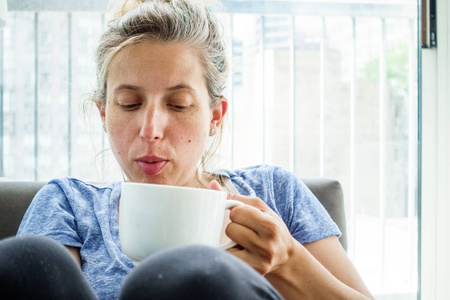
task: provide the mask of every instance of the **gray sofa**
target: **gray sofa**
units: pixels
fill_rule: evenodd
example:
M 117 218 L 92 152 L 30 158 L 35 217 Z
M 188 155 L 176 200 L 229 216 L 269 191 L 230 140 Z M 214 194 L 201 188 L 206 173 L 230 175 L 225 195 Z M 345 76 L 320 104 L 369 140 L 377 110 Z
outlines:
M 12 182 L 0 181 L 0 239 L 15 235 L 17 231 L 23 216 L 34 196 L 46 182 Z M 347 239 L 343 192 L 340 183 L 335 180 L 323 178 L 304 178 L 303 181 L 316 196 L 327 210 L 342 232 L 340 241 L 345 250 L 347 250 Z

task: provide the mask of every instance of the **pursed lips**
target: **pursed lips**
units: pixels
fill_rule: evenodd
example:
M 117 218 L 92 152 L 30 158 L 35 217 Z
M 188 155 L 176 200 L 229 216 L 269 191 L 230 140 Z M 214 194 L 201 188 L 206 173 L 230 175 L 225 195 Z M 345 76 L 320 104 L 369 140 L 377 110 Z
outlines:
M 167 159 L 162 158 L 155 156 L 146 156 L 136 159 L 136 162 L 140 170 L 147 175 L 155 175 L 159 173 L 166 165 L 168 161 Z

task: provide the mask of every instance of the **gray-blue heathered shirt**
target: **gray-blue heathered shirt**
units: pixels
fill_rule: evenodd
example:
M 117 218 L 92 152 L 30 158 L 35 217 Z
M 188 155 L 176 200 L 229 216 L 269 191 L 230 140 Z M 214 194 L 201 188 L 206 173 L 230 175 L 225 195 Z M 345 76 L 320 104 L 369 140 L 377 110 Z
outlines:
M 94 185 L 72 178 L 65 178 L 51 181 L 39 191 L 32 202 L 23 219 L 18 232 L 17 236 L 32 235 L 46 236 L 56 240 L 67 246 L 79 247 L 81 257 L 83 273 L 99 299 L 117 299 L 123 280 L 133 267 L 132 261 L 122 252 L 119 241 L 118 218 L 118 206 L 122 183 L 118 182 L 107 185 Z M 296 175 L 281 168 L 264 165 L 231 171 L 223 170 L 218 173 L 229 178 L 234 187 L 243 195 L 259 197 L 284 220 L 293 237 L 302 244 L 318 240 L 333 235 L 340 235 L 339 229 L 315 197 Z

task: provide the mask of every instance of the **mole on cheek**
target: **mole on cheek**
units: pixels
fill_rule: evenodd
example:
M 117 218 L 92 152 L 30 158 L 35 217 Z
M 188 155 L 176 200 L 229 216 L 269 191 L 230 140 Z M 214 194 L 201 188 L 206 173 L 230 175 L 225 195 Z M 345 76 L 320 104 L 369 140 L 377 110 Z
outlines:
M 188 143 L 191 143 L 191 140 L 189 138 Z

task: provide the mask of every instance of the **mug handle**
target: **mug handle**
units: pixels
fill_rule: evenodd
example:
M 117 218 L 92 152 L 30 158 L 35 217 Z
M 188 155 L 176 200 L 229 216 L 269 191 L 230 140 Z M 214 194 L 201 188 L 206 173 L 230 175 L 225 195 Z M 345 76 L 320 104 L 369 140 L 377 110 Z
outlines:
M 225 205 L 225 209 L 229 209 L 234 207 L 242 205 L 247 205 L 239 201 L 233 200 L 226 200 Z M 229 242 L 219 246 L 218 248 L 224 250 L 228 249 L 237 245 L 237 243 L 233 241 L 231 241 Z

